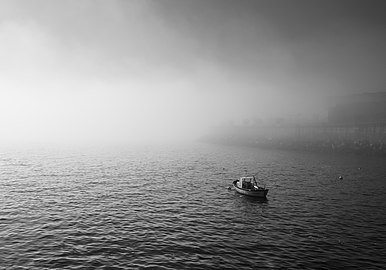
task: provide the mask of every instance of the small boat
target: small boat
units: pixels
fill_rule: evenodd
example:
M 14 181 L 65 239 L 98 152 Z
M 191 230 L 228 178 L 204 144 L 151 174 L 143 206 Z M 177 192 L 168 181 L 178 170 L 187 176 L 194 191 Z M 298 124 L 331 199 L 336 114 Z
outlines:
M 267 192 L 268 194 L 268 189 L 265 188 L 258 185 L 254 176 L 250 177 L 240 177 L 240 179 L 233 181 L 233 185 L 238 193 L 245 195 L 250 196 L 261 198 L 266 198 Z

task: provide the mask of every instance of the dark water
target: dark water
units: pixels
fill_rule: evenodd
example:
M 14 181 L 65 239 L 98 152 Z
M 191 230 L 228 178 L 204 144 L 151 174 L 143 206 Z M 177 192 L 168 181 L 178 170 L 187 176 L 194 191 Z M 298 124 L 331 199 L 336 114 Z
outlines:
M 384 269 L 386 265 L 386 159 L 352 156 L 337 156 L 240 148 L 225 148 L 208 146 L 173 148 L 131 148 L 116 152 L 0 151 L 0 268 L 9 269 L 246 269 Z M 233 190 L 227 190 L 232 178 L 242 174 L 259 172 L 259 178 L 269 187 L 268 200 L 264 202 L 237 195 Z

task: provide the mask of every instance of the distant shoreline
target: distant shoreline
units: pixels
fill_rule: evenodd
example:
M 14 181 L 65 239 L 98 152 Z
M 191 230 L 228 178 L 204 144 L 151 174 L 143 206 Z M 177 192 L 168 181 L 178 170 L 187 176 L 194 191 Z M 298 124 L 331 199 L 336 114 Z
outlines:
M 201 142 L 212 144 L 234 146 L 240 146 L 253 147 L 267 149 L 287 150 L 296 151 L 301 151 L 325 153 L 350 154 L 369 156 L 379 156 L 386 157 L 386 145 L 382 143 L 372 143 L 364 141 L 338 140 L 305 141 L 295 140 L 276 140 L 270 139 L 251 141 L 241 141 L 229 139 L 202 138 Z

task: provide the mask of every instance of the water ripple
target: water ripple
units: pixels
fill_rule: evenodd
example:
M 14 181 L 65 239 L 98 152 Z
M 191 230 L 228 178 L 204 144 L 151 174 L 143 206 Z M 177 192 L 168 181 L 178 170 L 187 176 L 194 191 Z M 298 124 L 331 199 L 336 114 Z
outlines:
M 37 152 L 33 154 L 3 152 L 0 161 L 0 202 L 0 265 L 6 269 L 77 269 L 92 268 L 115 269 L 295 269 L 383 269 L 386 264 L 386 212 L 386 198 L 384 194 L 386 174 L 382 159 L 320 155 L 240 148 L 203 147 L 199 148 L 135 150 L 90 155 Z M 245 171 L 259 172 L 259 177 L 270 189 L 267 200 L 261 201 L 241 196 L 226 188 L 231 182 L 228 178 L 237 177 Z

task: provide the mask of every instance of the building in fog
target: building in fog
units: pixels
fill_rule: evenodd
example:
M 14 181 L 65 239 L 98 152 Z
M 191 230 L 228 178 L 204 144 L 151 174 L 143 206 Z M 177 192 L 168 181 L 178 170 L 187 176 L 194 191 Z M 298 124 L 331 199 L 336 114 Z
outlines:
M 254 145 L 280 148 L 303 149 L 321 151 L 371 153 L 380 153 L 386 155 L 386 92 L 379 93 L 369 93 L 344 96 L 333 99 L 328 110 L 328 121 L 322 121 L 281 121 L 259 122 L 251 124 L 223 126 L 218 132 L 209 138 L 209 141 L 228 144 Z
M 372 152 L 386 154 L 386 92 L 379 92 L 377 93 L 367 93 L 345 96 L 334 98 L 328 110 L 328 122 L 324 124 L 311 125 L 299 127 L 297 141 L 305 142 L 317 148 L 326 149 L 337 151 Z
M 328 117 L 328 122 L 331 124 L 356 125 L 384 123 L 386 122 L 386 92 L 380 92 L 376 93 L 369 93 L 353 95 L 344 96 L 336 98 L 334 104 L 329 108 Z

